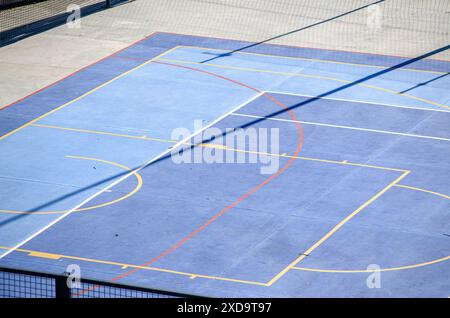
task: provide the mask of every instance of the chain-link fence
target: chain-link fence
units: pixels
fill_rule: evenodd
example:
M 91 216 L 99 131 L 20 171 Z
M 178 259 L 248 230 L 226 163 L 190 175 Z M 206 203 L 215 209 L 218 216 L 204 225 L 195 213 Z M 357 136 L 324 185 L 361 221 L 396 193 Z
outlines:
M 0 0 L 0 44 L 6 44 L 13 40 L 19 39 L 25 36 L 48 29 L 66 22 L 69 17 L 74 14 L 74 10 L 79 10 L 78 14 L 85 16 L 94 12 L 108 8 L 117 3 L 121 0 L 42 0 L 38 1 L 26 0 Z
M 0 268 L 0 298 L 191 298 L 196 296 L 165 291 L 144 288 L 118 284 L 82 279 L 79 286 L 75 288 L 69 288 L 67 282 L 67 277 L 63 275 L 56 275 L 33 272 L 14 269 Z

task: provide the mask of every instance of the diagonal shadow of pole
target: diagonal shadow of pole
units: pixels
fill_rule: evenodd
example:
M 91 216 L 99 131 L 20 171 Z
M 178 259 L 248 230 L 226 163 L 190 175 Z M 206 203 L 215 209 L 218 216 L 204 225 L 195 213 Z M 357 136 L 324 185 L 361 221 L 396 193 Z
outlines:
M 440 79 L 449 75 L 450 75 L 450 72 L 448 72 L 446 73 L 441 75 L 424 82 L 419 83 L 412 87 L 407 89 L 400 92 L 398 93 L 403 94 L 410 91 L 420 87 L 428 85 L 428 84 Z
M 233 50 L 229 52 L 220 54 L 212 58 L 205 60 L 199 63 L 206 63 L 214 60 L 220 58 L 230 56 L 235 53 L 266 43 L 270 42 L 277 39 L 312 28 L 322 24 L 324 24 L 337 19 L 356 12 L 367 8 L 373 5 L 375 5 L 386 1 L 384 0 L 380 0 L 354 9 L 343 13 L 315 23 L 296 29 L 280 35 L 275 36 L 266 40 L 250 44 L 241 48 Z
M 298 108 L 333 94 L 355 86 L 406 66 L 450 49 L 450 45 L 447 45 L 411 59 L 405 61 L 354 81 L 331 90 L 314 97 L 309 98 L 306 100 L 295 104 L 257 119 L 249 121 L 249 122 L 234 128 L 234 130 L 246 128 L 259 123 L 268 119 Z M 126 171 L 109 177 L 77 190 L 43 204 L 27 211 L 30 214 L 20 214 L 0 222 L 0 227 L 19 219 L 33 214 L 33 212 L 37 212 L 61 201 L 90 189 L 94 188 L 103 184 L 130 173 L 130 171 Z M 171 157 L 175 153 L 180 153 L 194 148 L 205 143 L 211 142 L 217 138 L 225 137 L 228 134 L 233 132 L 231 131 L 226 131 L 222 133 L 211 137 L 206 140 L 204 140 L 200 143 L 190 144 L 186 147 L 186 144 L 179 145 L 166 154 L 144 165 L 133 168 L 132 171 L 147 168 Z

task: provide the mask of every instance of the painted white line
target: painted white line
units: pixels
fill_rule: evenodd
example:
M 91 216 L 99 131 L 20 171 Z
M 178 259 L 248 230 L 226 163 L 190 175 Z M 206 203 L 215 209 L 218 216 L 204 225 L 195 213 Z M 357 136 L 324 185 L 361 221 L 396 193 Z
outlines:
M 127 174 L 94 194 L 71 209 L 41 229 L 36 232 L 7 251 L 0 256 L 0 260 L 6 256 L 38 236 L 65 218 L 75 211 L 83 206 L 101 194 L 109 190 L 116 185 L 120 183 L 149 165 L 170 153 L 174 149 L 178 147 L 183 145 L 192 138 L 199 133 L 209 128 L 241 108 L 258 98 L 264 94 L 264 92 L 260 92 L 251 98 L 230 111 L 219 117 L 215 120 L 198 131 L 195 132 L 186 138 L 180 141 L 172 147 L 150 160 L 146 162 L 137 168 L 133 169 Z
M 349 102 L 367 104 L 377 106 L 383 106 L 388 107 L 399 108 L 419 110 L 426 111 L 443 112 L 450 113 L 450 110 L 440 109 L 425 108 L 421 107 L 407 106 L 391 104 L 363 101 L 360 100 L 344 99 L 328 97 L 319 97 L 310 95 L 294 93 L 290 92 L 272 91 L 267 91 L 267 93 L 280 94 L 295 96 L 311 98 L 315 98 L 327 100 L 331 100 Z
M 450 141 L 448 138 L 429 136 L 412 134 L 396 132 L 363 128 L 349 126 L 345 126 L 329 124 L 312 122 L 302 121 L 298 121 L 299 123 L 308 125 L 312 125 L 328 127 L 354 130 L 370 132 L 376 133 L 396 135 L 417 138 L 430 139 L 444 141 Z M 296 123 L 297 121 L 287 119 L 275 118 L 267 118 L 267 117 L 251 115 L 239 113 L 234 113 L 230 115 L 236 116 L 253 118 L 260 119 L 264 118 L 268 120 L 286 122 L 292 123 Z

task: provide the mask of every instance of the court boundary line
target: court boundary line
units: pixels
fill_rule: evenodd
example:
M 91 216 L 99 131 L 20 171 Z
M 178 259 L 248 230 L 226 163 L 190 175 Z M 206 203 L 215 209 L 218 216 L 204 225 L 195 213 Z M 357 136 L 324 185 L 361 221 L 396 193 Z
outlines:
M 252 284 L 257 285 L 266 286 L 266 283 L 262 282 L 241 279 L 237 279 L 225 277 L 208 275 L 186 272 L 162 268 L 156 267 L 138 265 L 119 262 L 94 259 L 82 257 L 46 252 L 24 249 L 19 248 L 15 250 L 18 252 L 25 253 L 29 256 L 54 260 L 65 259 L 82 261 L 90 263 L 96 263 L 100 264 L 117 266 L 123 269 L 132 268 L 142 269 L 147 270 L 161 272 L 189 277 L 190 279 L 201 278 L 234 282 L 248 284 Z M 7 250 L 11 248 L 4 246 L 0 246 L 0 250 L 1 249 Z
M 355 63 L 321 59 L 310 58 L 294 57 L 285 56 L 262 53 L 256 53 L 240 51 L 239 52 L 235 52 L 232 54 L 237 54 L 252 55 L 277 58 L 294 60 L 309 61 L 320 63 L 325 63 L 341 65 L 346 65 L 359 67 L 374 68 L 384 69 L 389 68 L 389 66 L 385 66 Z M 406 68 L 400 68 L 397 70 L 401 71 L 416 72 L 423 73 L 427 73 L 439 75 L 444 75 L 449 72 L 426 70 Z M 203 47 L 199 46 L 185 45 L 179 45 L 180 48 L 192 48 L 213 51 L 222 51 L 227 52 L 227 50 L 214 48 Z M 131 58 L 123 56 L 113 56 L 116 58 L 138 61 L 143 60 L 140 58 Z
M 17 249 L 15 252 L 27 254 L 27 256 L 52 260 L 61 260 L 59 259 L 74 260 L 99 264 L 116 266 L 122 269 L 135 268 L 188 277 L 190 279 L 195 279 L 199 278 L 223 281 L 268 287 L 271 286 L 266 282 L 256 281 L 219 276 L 208 275 L 181 271 L 157 267 L 145 266 L 114 261 L 94 259 L 90 258 L 53 253 L 26 249 Z M 450 260 L 450 256 L 449 256 L 429 261 L 410 265 L 380 269 L 379 271 L 395 271 L 411 269 L 432 265 Z M 295 266 L 291 270 L 325 273 L 369 273 L 377 270 L 338 270 L 302 267 Z M 7 250 L 11 248 L 4 246 L 0 246 L 0 249 Z
M 373 129 L 348 126 L 329 124 L 304 121 L 298 121 L 302 124 L 341 129 L 345 129 L 352 130 L 368 132 L 394 135 L 415 138 L 429 139 L 433 140 L 446 141 L 450 142 L 450 138 L 421 135 L 405 133 L 382 130 Z M 264 119 L 272 121 L 276 121 L 289 123 L 293 123 L 293 121 L 288 119 L 279 118 L 273 117 L 269 117 L 253 115 L 238 113 L 234 113 L 233 116 L 251 118 Z

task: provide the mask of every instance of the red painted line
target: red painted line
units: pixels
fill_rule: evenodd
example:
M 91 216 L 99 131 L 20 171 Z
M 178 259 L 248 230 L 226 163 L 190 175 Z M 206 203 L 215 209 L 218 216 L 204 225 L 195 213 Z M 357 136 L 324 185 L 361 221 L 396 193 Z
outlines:
M 294 155 L 289 159 L 287 163 L 274 174 L 269 177 L 261 183 L 251 189 L 215 215 L 202 225 L 183 238 L 170 248 L 140 266 L 141 267 L 146 267 L 179 248 L 226 213 L 270 182 L 275 179 L 291 166 L 296 161 L 295 157 L 299 155 L 303 145 L 303 130 L 301 125 L 298 120 L 297 116 L 289 108 L 272 96 L 258 89 L 238 81 L 207 71 L 191 67 L 157 61 L 153 61 L 153 63 L 166 65 L 198 72 L 213 76 L 233 83 L 261 94 L 268 99 L 274 102 L 287 111 L 293 119 L 298 129 L 298 134 L 299 140 Z M 142 269 L 143 268 L 136 268 L 113 278 L 111 281 L 114 282 L 131 275 Z M 98 288 L 94 286 L 77 293 L 75 295 L 80 295 Z
M 150 265 L 158 260 L 179 248 L 227 212 L 232 209 L 247 198 L 256 192 L 265 185 L 275 179 L 280 175 L 294 163 L 296 159 L 291 157 L 289 161 L 280 169 L 275 173 L 240 197 L 211 218 L 205 223 L 193 231 L 170 248 L 140 266 L 144 267 Z M 298 156 L 303 145 L 303 129 L 294 112 L 272 96 L 246 84 L 240 82 L 220 75 L 203 70 L 186 66 L 162 62 L 153 61 L 153 63 L 161 64 L 190 70 L 210 75 L 233 83 L 242 86 L 259 93 L 263 96 L 274 102 L 287 111 L 293 119 L 298 129 L 299 140 L 293 157 L 297 157 Z M 140 268 L 136 268 L 111 279 L 114 282 L 133 274 L 140 270 Z
M 85 66 L 78 70 L 67 75 L 56 81 L 37 90 L 13 102 L 2 107 L 0 107 L 0 110 L 2 110 L 10 107 L 36 94 L 61 82 L 66 79 L 79 73 L 88 68 L 109 58 L 120 53 L 121 52 L 133 46 L 158 34 L 159 33 L 155 32 L 137 41 L 136 41 L 129 45 L 96 61 Z

